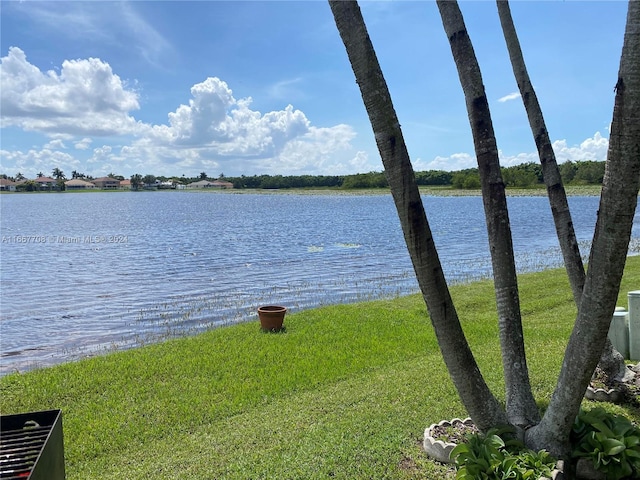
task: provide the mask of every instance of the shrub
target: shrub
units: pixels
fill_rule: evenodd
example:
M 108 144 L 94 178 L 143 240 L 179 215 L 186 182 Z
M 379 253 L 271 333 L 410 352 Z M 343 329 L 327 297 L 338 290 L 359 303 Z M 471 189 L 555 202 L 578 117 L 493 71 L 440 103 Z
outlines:
M 479 434 L 468 435 L 468 442 L 459 444 L 451 453 L 457 469 L 456 480 L 502 480 L 506 479 L 523 480 L 536 480 L 544 476 L 549 477 L 557 461 L 544 450 L 537 452 L 525 448 L 521 442 L 511 437 L 513 433 L 512 429 L 490 429 L 485 435 Z
M 573 458 L 590 458 L 595 469 L 605 474 L 607 479 L 614 480 L 626 478 L 638 478 L 640 474 L 640 429 L 623 416 L 610 413 L 601 408 L 596 408 L 588 412 L 581 412 L 576 419 L 572 430 L 571 441 L 574 446 L 572 454 Z

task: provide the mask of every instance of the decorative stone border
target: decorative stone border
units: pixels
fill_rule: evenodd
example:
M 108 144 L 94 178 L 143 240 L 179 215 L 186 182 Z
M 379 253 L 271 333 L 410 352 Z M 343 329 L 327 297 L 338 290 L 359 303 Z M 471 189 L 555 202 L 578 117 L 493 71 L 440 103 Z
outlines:
M 450 453 L 457 445 L 454 443 L 437 440 L 432 436 L 432 432 L 435 427 L 448 427 L 458 423 L 473 426 L 473 421 L 469 418 L 463 419 L 455 418 L 450 421 L 444 420 L 436 424 L 433 424 L 426 428 L 424 435 L 423 447 L 428 456 L 437 461 L 444 463 L 454 463 L 450 458 Z
M 584 396 L 589 400 L 605 402 L 618 403 L 622 401 L 623 397 L 623 393 L 618 389 L 613 388 L 613 389 L 594 388 L 590 386 L 588 386 Z
M 622 403 L 624 400 L 624 394 L 623 392 L 624 385 L 628 385 L 633 382 L 638 373 L 636 370 L 640 369 L 640 364 L 636 365 L 626 365 L 626 373 L 621 382 L 623 386 L 622 388 L 595 388 L 589 385 L 585 393 L 585 398 L 594 401 L 617 403 Z

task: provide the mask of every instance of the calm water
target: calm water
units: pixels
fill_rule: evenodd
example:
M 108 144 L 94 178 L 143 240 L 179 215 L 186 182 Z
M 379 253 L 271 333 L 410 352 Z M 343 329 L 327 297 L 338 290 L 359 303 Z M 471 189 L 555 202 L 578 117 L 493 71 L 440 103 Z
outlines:
M 325 304 L 344 303 L 418 291 L 391 197 L 387 195 L 287 195 L 180 192 L 122 192 L 118 193 L 0 195 L 1 221 L 0 374 L 58 363 L 116 348 L 128 348 L 172 336 L 198 332 L 214 326 L 255 319 L 258 305 L 273 303 L 284 304 L 292 311 Z M 425 197 L 425 204 L 447 278 L 454 283 L 488 276 L 491 271 L 480 197 Z M 516 197 L 508 199 L 519 271 L 529 271 L 562 264 L 546 197 Z M 598 201 L 597 197 L 571 197 L 570 201 L 583 255 L 588 255 L 588 244 L 592 236 Z M 639 252 L 640 220 L 636 214 L 631 251 Z

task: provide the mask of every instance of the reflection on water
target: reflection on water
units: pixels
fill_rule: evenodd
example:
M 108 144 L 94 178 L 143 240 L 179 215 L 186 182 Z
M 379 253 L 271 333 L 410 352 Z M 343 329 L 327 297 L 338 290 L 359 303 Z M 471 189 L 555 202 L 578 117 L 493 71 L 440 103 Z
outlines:
M 275 195 L 185 192 L 107 192 L 87 194 L 0 195 L 1 233 L 0 374 L 57 363 L 117 348 L 129 348 L 173 336 L 199 332 L 212 327 L 255 319 L 257 306 L 267 303 L 284 304 L 292 311 L 323 305 L 397 296 L 418 290 L 390 195 Z M 491 272 L 481 199 L 477 197 L 425 197 L 425 206 L 447 278 L 452 283 L 487 277 Z M 529 271 L 562 264 L 546 197 L 516 197 L 508 199 L 519 271 Z M 593 231 L 598 202 L 596 197 L 575 197 L 570 199 L 578 237 L 585 257 Z M 640 222 L 637 215 L 634 230 L 636 252 L 640 230 Z

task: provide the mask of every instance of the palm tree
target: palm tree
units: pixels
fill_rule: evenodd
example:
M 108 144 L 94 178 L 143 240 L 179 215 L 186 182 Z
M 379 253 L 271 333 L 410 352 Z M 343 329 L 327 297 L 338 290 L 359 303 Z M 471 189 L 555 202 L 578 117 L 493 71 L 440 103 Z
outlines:
M 135 174 L 130 177 L 131 184 L 131 188 L 136 191 L 139 190 L 143 182 L 142 181 L 142 175 L 140 174 Z
M 202 172 L 199 174 L 199 178 L 202 180 L 206 180 L 208 178 L 206 172 Z
M 504 0 L 497 0 L 497 6 L 500 19 L 513 70 L 525 107 L 538 152 L 555 224 L 565 264 L 570 281 L 574 298 L 578 304 L 582 295 L 585 273 L 573 227 L 571 216 L 563 183 L 538 99 L 529 77 L 511 14 L 508 2 Z
M 610 145 L 598 219 L 591 252 L 590 267 L 586 277 L 575 327 L 569 342 L 557 386 L 548 409 L 538 423 L 539 414 L 531 409 L 532 396 L 528 380 L 522 381 L 527 369 L 505 368 L 505 382 L 507 386 L 507 412 L 496 400 L 484 381 L 462 332 L 442 271 L 395 110 L 357 3 L 352 1 L 330 0 L 330 5 L 369 115 L 415 272 L 449 373 L 467 410 L 481 430 L 509 422 L 521 427 L 523 422 L 531 422 L 525 433 L 525 443 L 536 449 L 544 448 L 556 455 L 566 455 L 570 429 L 591 376 L 602 351 L 616 301 L 626 257 L 640 181 L 640 118 L 635 114 L 640 108 L 640 2 L 630 1 L 615 103 Z M 489 111 L 477 62 L 457 3 L 439 0 L 438 5 L 466 98 L 480 170 L 486 170 L 482 174 L 482 186 L 491 250 L 500 250 L 505 255 L 493 259 L 503 362 L 523 356 L 524 351 L 513 354 L 504 350 L 511 345 L 518 347 L 522 334 L 518 313 L 512 311 L 517 304 L 517 286 L 511 276 L 510 237 L 506 208 L 502 204 L 504 186 L 496 164 L 496 151 Z M 495 225 L 498 218 L 504 225 Z
M 63 171 L 57 167 L 53 169 L 52 174 L 54 178 L 58 180 L 65 179 L 65 176 Z
M 16 182 L 17 181 L 20 181 L 25 179 L 24 175 L 20 172 L 18 172 L 15 177 Z
M 494 277 L 503 365 L 505 373 L 507 414 L 511 423 L 524 428 L 539 421 L 539 412 L 529 382 L 521 320 L 517 279 L 505 189 L 500 168 L 497 144 L 480 69 L 457 2 L 451 1 L 437 1 L 445 31 L 448 37 L 467 105 L 479 170 Z

